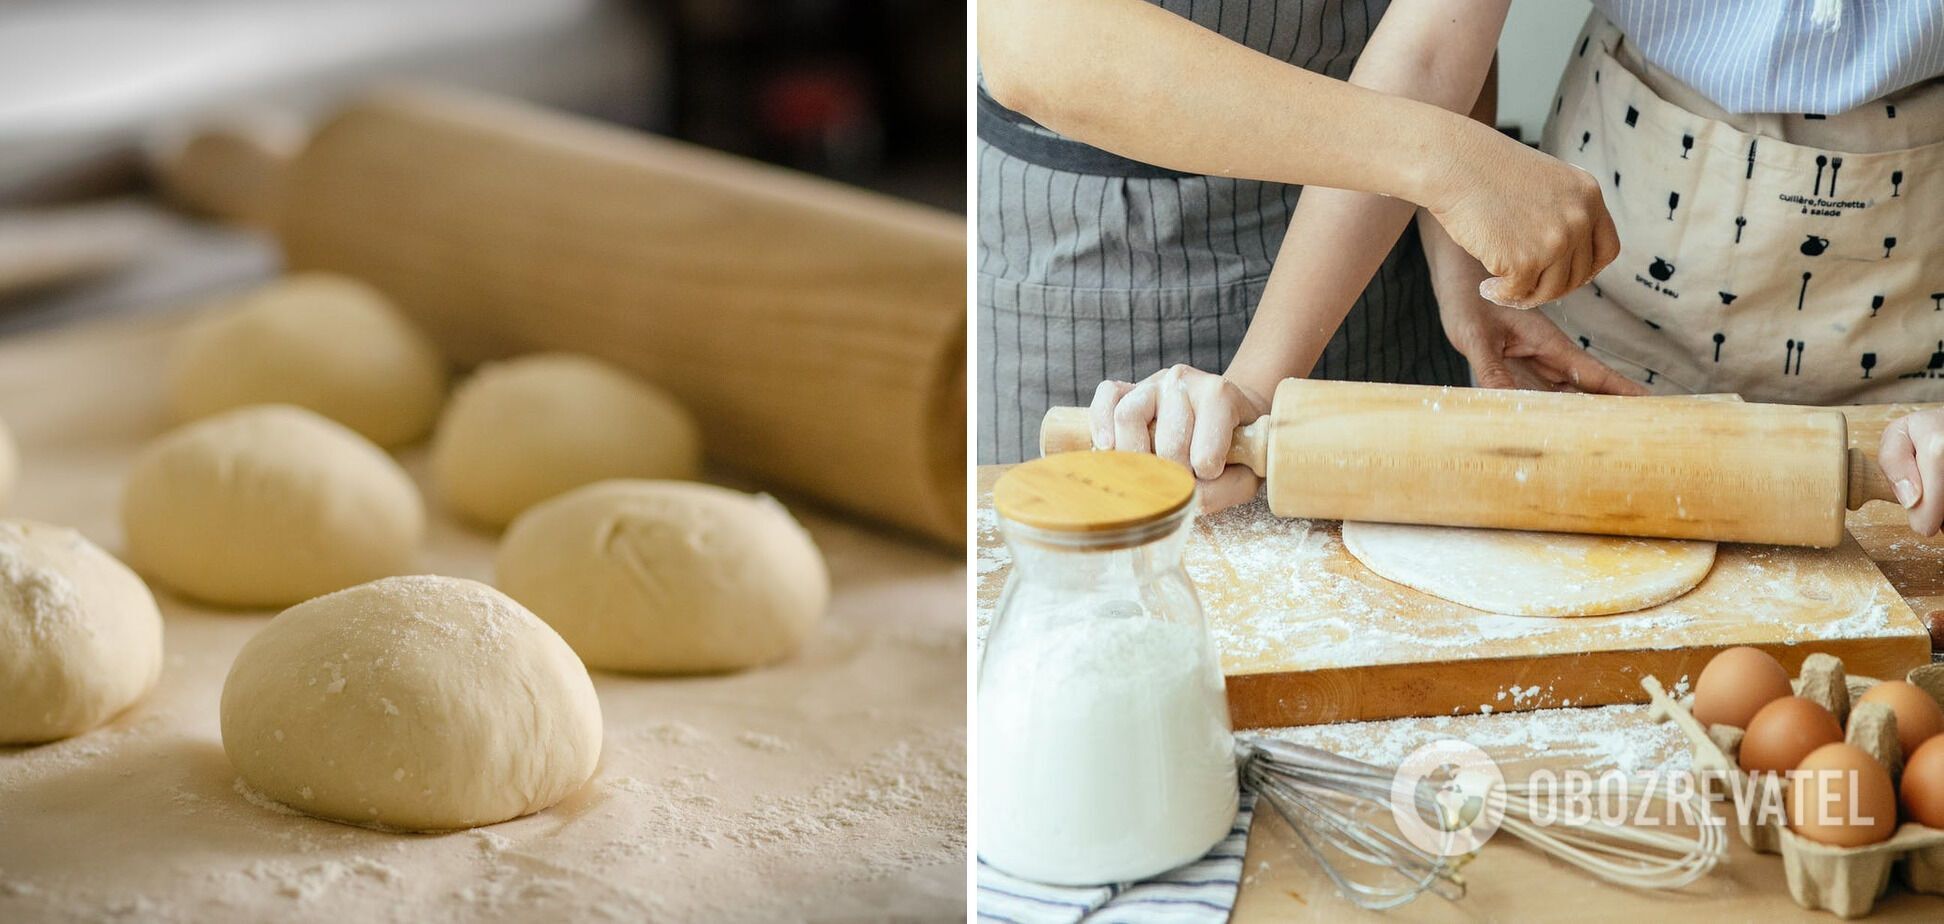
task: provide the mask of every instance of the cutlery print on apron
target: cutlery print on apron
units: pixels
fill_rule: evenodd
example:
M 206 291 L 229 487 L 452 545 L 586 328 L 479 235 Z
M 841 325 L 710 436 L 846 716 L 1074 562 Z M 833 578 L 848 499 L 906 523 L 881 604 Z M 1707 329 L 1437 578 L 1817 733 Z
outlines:
M 1808 148 L 1696 115 L 1656 94 L 1613 53 L 1625 37 L 1598 19 L 1575 49 L 1541 147 L 1603 179 L 1623 250 L 1597 281 L 1544 309 L 1565 331 L 1610 365 L 1663 393 L 1739 392 L 1748 400 L 1829 403 L 1944 399 L 1944 143 L 1873 154 Z M 1843 115 L 1843 129 L 1869 132 L 1871 119 L 1895 125 L 1893 105 Z

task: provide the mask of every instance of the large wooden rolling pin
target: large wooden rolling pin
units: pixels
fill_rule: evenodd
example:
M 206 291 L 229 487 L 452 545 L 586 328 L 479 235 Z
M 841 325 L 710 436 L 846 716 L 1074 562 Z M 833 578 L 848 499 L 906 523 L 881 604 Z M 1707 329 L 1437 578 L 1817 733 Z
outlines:
M 387 292 L 462 364 L 536 350 L 572 350 L 609 359 L 670 390 L 696 415 L 710 457 L 777 489 L 794 490 L 857 514 L 955 544 L 965 541 L 965 237 L 963 217 L 691 146 L 512 103 L 452 92 L 413 89 L 389 91 L 345 108 L 290 154 L 249 136 L 205 139 L 190 146 L 170 187 L 193 193 L 199 167 L 231 180 L 241 173 L 274 203 L 217 201 L 215 210 L 269 219 L 293 269 L 325 269 L 360 277 Z
M 1846 417 L 1837 410 L 1740 403 L 1288 379 L 1278 385 L 1269 415 L 1236 430 L 1229 458 L 1266 478 L 1270 510 L 1280 516 L 1537 530 L 1832 547 L 1844 536 L 1844 510 L 1895 497 L 1868 449 L 1848 449 Z M 1053 408 L 1042 423 L 1042 451 L 1085 448 L 1091 444 L 1085 408 Z

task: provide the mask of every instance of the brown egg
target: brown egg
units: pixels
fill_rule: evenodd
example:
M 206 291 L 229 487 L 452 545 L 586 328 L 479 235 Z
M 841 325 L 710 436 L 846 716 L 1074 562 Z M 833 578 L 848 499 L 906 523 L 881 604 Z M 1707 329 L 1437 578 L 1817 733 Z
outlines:
M 1944 830 L 1944 736 L 1935 736 L 1918 748 L 1906 761 L 1901 784 L 1902 804 L 1908 819 L 1933 828 Z
M 1790 774 L 1787 811 L 1791 829 L 1807 839 L 1834 846 L 1855 847 L 1884 841 L 1894 834 L 1898 823 L 1896 793 L 1887 770 L 1865 751 L 1847 743 L 1833 743 L 1816 749 Z
M 1724 650 L 1712 658 L 1703 669 L 1696 682 L 1692 713 L 1703 725 L 1721 724 L 1746 729 L 1756 712 L 1774 700 L 1792 695 L 1789 674 L 1773 657 L 1756 648 L 1741 646 Z
M 1761 708 L 1747 726 L 1739 753 L 1740 766 L 1752 772 L 1782 772 L 1795 768 L 1806 756 L 1820 747 L 1844 740 L 1843 729 L 1832 714 L 1821 705 L 1802 697 L 1790 696 L 1776 700 Z
M 1897 734 L 1903 755 L 1911 755 L 1926 740 L 1944 730 L 1944 709 L 1924 690 L 1906 681 L 1881 682 L 1872 687 L 1858 699 L 1858 703 L 1880 702 L 1890 707 L 1896 716 Z

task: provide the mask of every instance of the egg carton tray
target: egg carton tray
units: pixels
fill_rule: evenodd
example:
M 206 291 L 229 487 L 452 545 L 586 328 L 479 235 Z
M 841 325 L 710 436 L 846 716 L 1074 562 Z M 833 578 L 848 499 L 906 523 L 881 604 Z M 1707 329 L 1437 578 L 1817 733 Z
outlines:
M 1703 726 L 1691 713 L 1691 695 L 1676 699 L 1651 675 L 1640 682 L 1650 697 L 1650 715 L 1658 721 L 1674 721 L 1691 744 L 1694 770 L 1714 792 L 1727 788 L 1727 798 L 1736 805 L 1733 821 L 1743 841 L 1758 853 L 1781 854 L 1790 895 L 1800 907 L 1828 911 L 1846 919 L 1866 916 L 1889 887 L 1893 871 L 1900 870 L 1903 883 L 1914 892 L 1944 895 L 1944 831 L 1912 822 L 1903 822 L 1889 840 L 1854 848 L 1829 846 L 1798 836 L 1784 823 L 1782 781 L 1774 775 L 1759 775 L 1752 784 L 1737 762 L 1742 729 L 1724 725 Z M 1797 693 L 1827 706 L 1848 729 L 1849 705 L 1881 680 L 1844 675 L 1840 660 L 1824 653 L 1805 658 L 1802 673 L 1791 683 Z M 1944 704 L 1944 663 L 1914 668 L 1905 678 Z M 1853 740 L 1849 741 L 1882 759 L 1878 744 Z M 1902 754 L 1894 756 L 1893 781 L 1901 774 Z M 1894 749 L 1894 718 L 1888 716 L 1887 731 Z M 1811 674 L 1826 679 L 1821 685 L 1804 681 Z

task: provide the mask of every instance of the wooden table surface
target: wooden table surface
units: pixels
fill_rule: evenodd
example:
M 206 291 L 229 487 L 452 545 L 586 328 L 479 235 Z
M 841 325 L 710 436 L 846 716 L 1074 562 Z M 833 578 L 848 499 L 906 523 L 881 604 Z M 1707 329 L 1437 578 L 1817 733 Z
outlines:
M 1607 885 L 1500 835 L 1465 868 L 1469 895 L 1457 904 L 1430 897 L 1385 913 L 1363 912 L 1340 897 L 1280 819 L 1262 810 L 1252 825 L 1234 921 L 1331 922 L 1362 919 L 1402 922 L 1571 920 L 1625 922 L 1703 919 L 1716 922 L 1835 921 L 1834 915 L 1800 909 L 1788 895 L 1780 856 L 1754 854 L 1731 833 L 1729 861 L 1701 882 L 1677 893 L 1644 892 Z M 1685 740 L 1672 727 L 1653 724 L 1642 707 L 1618 706 L 1599 709 L 1565 709 L 1328 725 L 1287 732 L 1303 741 L 1355 752 L 1364 759 L 1395 761 L 1417 746 L 1443 737 L 1459 737 L 1477 744 L 1498 762 L 1508 779 L 1523 778 L 1540 769 L 1607 768 L 1617 764 L 1610 741 L 1627 744 L 1620 765 L 1684 767 Z M 1882 503 L 1849 515 L 1850 532 L 1910 606 L 1928 624 L 1944 609 L 1944 537 L 1921 538 L 1910 533 L 1900 510 Z M 1877 921 L 1933 921 L 1944 919 L 1944 897 L 1915 895 L 1894 884 L 1869 919 Z M 979 628 L 983 633 L 1005 572 L 995 558 L 982 553 L 976 565 Z M 983 553 L 997 543 L 989 492 L 1005 465 L 979 468 L 978 545 Z

